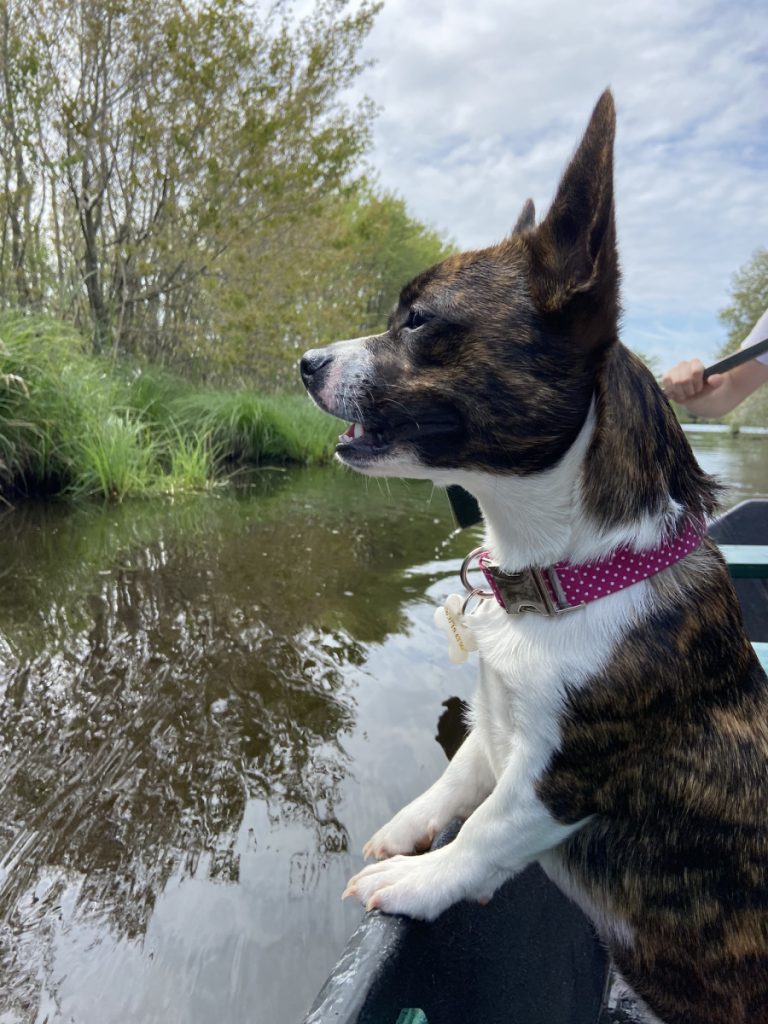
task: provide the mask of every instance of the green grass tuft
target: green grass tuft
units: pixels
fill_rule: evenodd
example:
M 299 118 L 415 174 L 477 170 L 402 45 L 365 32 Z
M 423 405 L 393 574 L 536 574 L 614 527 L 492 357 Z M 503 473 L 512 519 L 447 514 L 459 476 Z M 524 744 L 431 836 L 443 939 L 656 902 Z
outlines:
M 324 462 L 331 457 L 340 425 L 299 395 L 265 396 L 243 389 L 231 392 L 198 388 L 157 367 L 109 365 L 86 354 L 82 338 L 72 329 L 47 318 L 4 313 L 0 318 L 0 493 L 43 494 L 62 493 L 119 500 L 128 495 L 205 489 L 237 465 L 249 465 Z
M 160 482 L 161 489 L 168 493 L 175 493 L 180 491 L 205 490 L 213 486 L 218 475 L 219 458 L 208 434 L 202 433 L 185 435 L 177 428 L 175 441 L 170 448 L 170 468 L 163 476 Z
M 118 500 L 130 495 L 145 493 L 150 490 L 157 475 L 156 458 L 156 445 L 149 433 L 148 427 L 129 411 L 103 410 L 101 415 L 89 414 L 83 435 L 74 441 L 73 464 L 78 469 L 70 489 L 75 495 L 100 496 Z
M 201 431 L 208 436 L 223 459 L 231 463 L 258 465 L 265 463 L 295 463 L 306 464 L 328 461 L 333 451 L 335 439 L 339 432 L 338 422 L 319 411 L 305 396 L 291 395 L 265 397 L 249 391 L 242 390 L 235 392 L 211 391 L 197 391 L 178 398 L 172 404 L 170 416 L 181 431 Z

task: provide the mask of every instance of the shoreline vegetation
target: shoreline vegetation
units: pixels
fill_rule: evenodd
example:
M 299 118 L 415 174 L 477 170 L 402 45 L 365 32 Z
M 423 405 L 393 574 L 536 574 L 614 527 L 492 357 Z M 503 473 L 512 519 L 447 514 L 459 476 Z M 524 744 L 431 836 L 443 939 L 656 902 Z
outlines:
M 331 462 L 336 437 L 344 426 L 316 409 L 302 393 L 265 395 L 254 389 L 207 387 L 196 384 L 171 371 L 135 361 L 115 361 L 89 353 L 87 340 L 72 327 L 49 317 L 18 312 L 0 314 L 0 504 L 36 497 L 120 501 L 129 496 L 155 496 L 209 490 L 229 481 L 245 468 L 286 465 L 316 465 Z M 674 407 L 682 422 L 704 422 L 685 415 L 683 407 Z
M 0 315 L 0 500 L 6 503 L 29 497 L 99 498 L 117 501 L 129 496 L 165 495 L 214 487 L 245 466 L 316 464 L 330 460 L 339 425 L 298 394 L 263 395 L 248 389 L 204 388 L 163 369 L 137 363 L 116 363 L 87 354 L 85 340 L 72 328 L 49 317 L 16 314 Z
M 440 231 L 413 218 L 404 200 L 381 186 L 370 162 L 375 105 L 350 89 L 368 63 L 361 50 L 381 5 L 379 0 L 316 0 L 299 14 L 286 4 L 255 4 L 248 0 L 125 0 L 118 4 L 84 4 L 78 0 L 20 0 L 0 7 L 0 174 L 0 502 L 31 496 L 101 497 L 118 501 L 127 496 L 206 489 L 246 466 L 317 463 L 329 459 L 338 426 L 298 393 L 297 356 L 316 339 L 362 336 L 382 324 L 404 281 L 448 254 L 452 244 Z
M 316 339 L 364 336 L 381 328 L 404 282 L 453 251 L 453 242 L 437 227 L 423 224 L 411 214 L 404 199 L 383 188 L 370 161 L 376 106 L 351 88 L 367 65 L 364 48 L 382 0 L 316 0 L 299 15 L 289 5 L 233 0 L 124 0 L 119 4 L 84 4 L 75 0 L 18 0 L 0 9 L 0 108 L 0 412 L 0 503 L 33 496 L 111 498 L 211 488 L 244 466 L 328 461 L 339 426 L 297 393 L 296 356 Z M 733 302 L 721 315 L 730 332 L 726 350 L 737 346 L 768 302 L 768 250 L 758 250 L 734 279 Z M 768 423 L 768 387 L 728 418 L 730 424 Z

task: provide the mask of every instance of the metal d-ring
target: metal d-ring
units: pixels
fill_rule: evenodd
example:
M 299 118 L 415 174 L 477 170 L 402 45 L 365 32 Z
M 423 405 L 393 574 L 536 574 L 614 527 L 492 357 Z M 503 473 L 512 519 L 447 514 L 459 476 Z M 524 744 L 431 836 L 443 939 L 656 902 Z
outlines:
M 491 592 L 482 590 L 481 588 L 473 588 L 467 595 L 462 604 L 460 613 L 463 617 L 466 613 L 466 610 L 469 603 L 473 598 L 478 598 L 482 601 L 494 596 Z
M 495 597 L 493 590 L 483 590 L 482 588 L 474 587 L 468 578 L 468 573 L 472 562 L 480 556 L 486 553 L 486 549 L 482 547 L 478 547 L 469 553 L 463 561 L 459 573 L 461 581 L 465 588 L 469 593 L 462 608 L 462 615 L 467 603 L 471 597 L 476 596 L 484 599 Z

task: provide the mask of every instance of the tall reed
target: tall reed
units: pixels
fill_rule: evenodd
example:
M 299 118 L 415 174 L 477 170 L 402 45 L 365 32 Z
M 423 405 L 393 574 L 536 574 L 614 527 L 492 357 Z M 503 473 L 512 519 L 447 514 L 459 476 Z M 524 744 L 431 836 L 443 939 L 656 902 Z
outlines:
M 208 435 L 226 461 L 245 464 L 284 463 L 310 464 L 327 460 L 333 450 L 334 441 L 339 432 L 339 424 L 315 408 L 304 395 L 263 396 L 246 390 L 231 392 L 203 390 L 189 393 L 174 400 L 170 408 L 170 416 L 180 429 L 186 431 L 198 430 Z
M 116 367 L 87 355 L 81 337 L 72 329 L 51 319 L 15 314 L 0 315 L 0 493 L 63 493 L 119 500 L 127 495 L 206 488 L 236 465 L 274 463 L 316 463 L 329 459 L 340 426 L 300 395 L 264 396 L 248 390 L 203 389 L 159 368 L 134 365 Z

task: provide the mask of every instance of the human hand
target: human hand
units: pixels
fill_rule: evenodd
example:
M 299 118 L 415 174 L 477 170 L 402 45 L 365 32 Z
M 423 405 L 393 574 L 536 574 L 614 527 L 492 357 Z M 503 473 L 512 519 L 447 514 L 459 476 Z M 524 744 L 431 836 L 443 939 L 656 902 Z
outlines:
M 700 395 L 714 391 L 721 386 L 725 378 L 724 374 L 712 374 L 705 383 L 703 375 L 705 367 L 699 359 L 693 359 L 680 362 L 664 374 L 661 381 L 662 388 L 669 399 L 679 403 L 684 404 Z

